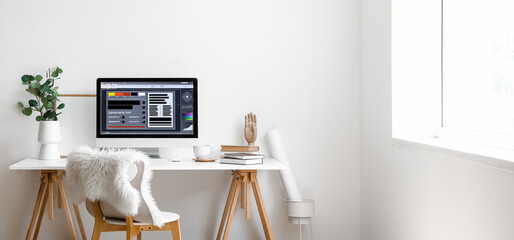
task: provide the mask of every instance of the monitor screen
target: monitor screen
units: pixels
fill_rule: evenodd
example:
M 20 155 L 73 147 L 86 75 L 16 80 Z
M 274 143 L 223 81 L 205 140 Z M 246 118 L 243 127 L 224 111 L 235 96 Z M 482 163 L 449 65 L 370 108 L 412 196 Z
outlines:
M 97 83 L 97 138 L 198 138 L 197 90 L 197 79 L 193 78 L 98 78 Z

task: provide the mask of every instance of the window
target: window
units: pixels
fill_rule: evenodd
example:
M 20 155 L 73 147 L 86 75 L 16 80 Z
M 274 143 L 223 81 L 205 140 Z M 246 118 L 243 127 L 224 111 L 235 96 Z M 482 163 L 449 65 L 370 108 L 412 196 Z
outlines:
M 503 147 L 514 148 L 514 139 L 511 139 L 514 133 L 514 15 L 512 11 L 514 4 L 513 0 L 496 0 L 480 1 L 458 0 L 443 0 L 442 35 L 442 124 L 445 129 L 441 135 L 443 137 L 451 137 L 483 144 Z
M 468 160 L 512 171 L 514 170 L 514 84 L 514 14 L 508 12 L 514 9 L 514 1 L 500 0 L 443 0 L 439 1 L 427 0 L 392 0 L 391 18 L 392 144 L 399 147 L 415 148 Z
M 391 62 L 392 74 L 392 134 L 394 138 L 401 138 L 434 137 L 441 126 L 441 22 L 441 2 L 430 0 L 392 0 L 392 9 Z

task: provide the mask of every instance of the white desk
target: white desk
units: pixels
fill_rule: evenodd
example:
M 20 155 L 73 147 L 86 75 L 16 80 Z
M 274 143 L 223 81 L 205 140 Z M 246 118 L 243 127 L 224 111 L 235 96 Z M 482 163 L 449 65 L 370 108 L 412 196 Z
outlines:
M 263 164 L 251 165 L 244 165 L 222 164 L 218 162 L 196 162 L 192 160 L 183 160 L 179 162 L 175 162 L 163 159 L 151 159 L 151 167 L 153 171 L 170 170 L 235 170 L 228 195 L 227 200 L 216 239 L 227 239 L 232 219 L 240 192 L 241 196 L 241 208 L 246 208 L 246 215 L 248 220 L 250 217 L 250 190 L 252 187 L 266 239 L 273 239 L 271 229 L 258 183 L 257 178 L 257 170 L 280 170 L 285 169 L 284 165 L 276 160 L 271 158 L 265 158 Z M 64 189 L 61 178 L 64 175 L 67 159 L 53 160 L 40 160 L 32 158 L 27 158 L 9 166 L 9 170 L 36 170 L 41 171 L 42 178 L 31 221 L 27 235 L 27 239 L 30 238 L 45 187 L 46 185 L 46 191 L 43 198 L 34 237 L 35 240 L 38 234 L 42 218 L 47 200 L 48 200 L 49 216 L 50 221 L 53 217 L 53 183 L 58 183 L 59 209 L 63 203 L 64 205 L 69 228 L 73 239 L 77 239 L 75 233 Z M 74 205 L 75 212 L 83 240 L 86 239 L 78 207 Z
M 183 160 L 179 162 L 175 162 L 164 159 L 151 159 L 151 167 L 153 171 L 168 170 L 281 170 L 286 169 L 284 165 L 276 160 L 271 158 L 265 158 L 263 164 L 251 165 L 220 164 L 218 160 L 214 162 L 196 162 L 192 160 Z M 40 160 L 33 158 L 27 158 L 9 166 L 9 170 L 65 170 L 67 159 L 53 160 Z

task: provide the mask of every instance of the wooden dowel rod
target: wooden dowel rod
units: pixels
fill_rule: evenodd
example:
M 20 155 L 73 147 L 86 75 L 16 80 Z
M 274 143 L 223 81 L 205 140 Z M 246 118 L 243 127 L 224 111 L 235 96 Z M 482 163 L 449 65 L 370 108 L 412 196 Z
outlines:
M 59 97 L 96 97 L 96 94 L 59 94 Z
M 49 220 L 53 220 L 53 184 L 55 180 L 54 173 L 49 173 L 48 190 L 47 188 L 48 198 L 48 218 Z

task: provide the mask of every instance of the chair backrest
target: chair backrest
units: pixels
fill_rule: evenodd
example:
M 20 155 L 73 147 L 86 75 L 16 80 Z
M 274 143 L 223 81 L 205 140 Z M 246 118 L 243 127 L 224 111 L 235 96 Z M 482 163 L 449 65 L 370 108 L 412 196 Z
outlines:
M 161 213 L 156 205 L 150 190 L 150 181 L 152 173 L 146 162 L 148 162 L 148 157 L 143 153 L 129 149 L 104 151 L 93 150 L 89 148 L 81 148 L 69 154 L 69 160 L 67 166 L 67 182 L 70 182 L 72 192 L 79 197 L 71 197 L 76 203 L 86 199 L 90 201 L 98 201 L 103 215 L 105 217 L 124 219 L 128 215 L 133 216 L 135 221 L 146 222 L 158 226 L 164 224 Z M 89 213 L 94 216 L 91 206 L 86 205 Z M 129 174 L 130 169 L 135 169 L 135 174 Z M 134 207 L 136 209 L 125 209 Z
M 144 169 L 146 164 L 142 161 L 133 164 L 128 170 L 128 175 L 132 186 L 141 193 L 143 177 L 145 173 Z M 145 197 L 140 194 L 142 200 L 139 206 L 137 214 L 133 217 L 134 221 L 144 222 L 149 223 L 153 223 L 153 218 Z M 121 219 L 125 219 L 125 215 L 119 211 L 113 206 L 116 203 L 111 203 L 108 201 L 101 201 L 101 199 L 98 203 L 103 216 L 105 217 Z M 86 204 L 88 212 L 94 217 L 94 212 L 90 203 L 89 200 Z

